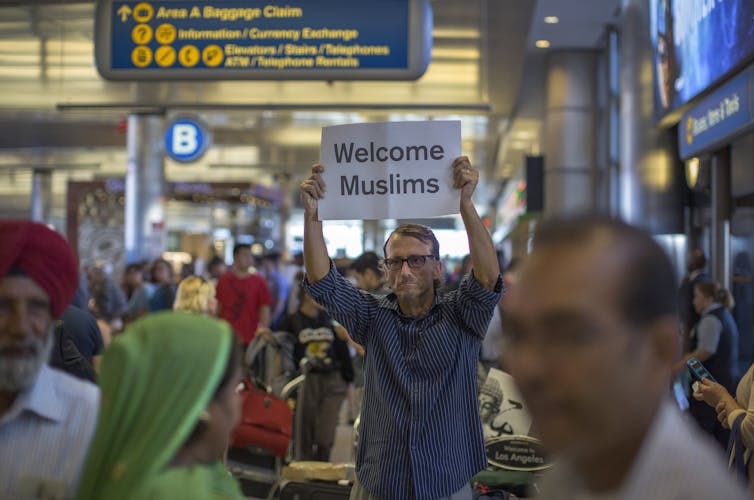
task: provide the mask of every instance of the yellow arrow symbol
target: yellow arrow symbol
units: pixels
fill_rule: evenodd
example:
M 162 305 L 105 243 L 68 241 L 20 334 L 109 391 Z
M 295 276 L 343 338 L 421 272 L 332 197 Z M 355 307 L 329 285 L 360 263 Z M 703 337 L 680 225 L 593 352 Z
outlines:
M 128 5 L 124 5 L 117 10 L 117 14 L 121 16 L 121 20 L 122 22 L 126 22 L 128 18 L 129 15 L 131 14 L 132 10 Z

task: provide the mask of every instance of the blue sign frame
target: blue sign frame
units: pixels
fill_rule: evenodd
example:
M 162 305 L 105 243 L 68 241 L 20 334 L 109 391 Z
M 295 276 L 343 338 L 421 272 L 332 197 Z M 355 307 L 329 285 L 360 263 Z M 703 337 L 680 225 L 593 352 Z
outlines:
M 430 60 L 432 37 L 432 15 L 429 0 L 289 0 L 280 3 L 258 0 L 99 0 L 97 4 L 95 30 L 95 55 L 98 72 L 108 80 L 206 80 L 263 79 L 356 80 L 417 79 L 425 72 Z
M 754 115 L 752 111 L 752 79 L 754 75 L 754 66 L 750 66 L 702 100 L 683 115 L 678 128 L 678 135 L 680 155 L 684 160 L 702 152 L 709 151 L 749 128 L 754 122 Z

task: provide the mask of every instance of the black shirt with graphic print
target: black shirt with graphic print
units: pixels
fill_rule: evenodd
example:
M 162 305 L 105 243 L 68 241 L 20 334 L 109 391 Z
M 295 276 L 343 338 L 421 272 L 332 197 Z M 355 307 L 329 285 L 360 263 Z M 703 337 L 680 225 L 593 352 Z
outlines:
M 278 330 L 289 332 L 294 335 L 296 342 L 294 349 L 294 355 L 297 366 L 300 366 L 301 360 L 306 358 L 309 373 L 329 373 L 339 370 L 343 378 L 347 383 L 353 381 L 354 375 L 352 363 L 347 342 L 338 338 L 334 331 L 333 321 L 326 312 L 322 311 L 315 317 L 307 316 L 299 312 L 286 316 Z

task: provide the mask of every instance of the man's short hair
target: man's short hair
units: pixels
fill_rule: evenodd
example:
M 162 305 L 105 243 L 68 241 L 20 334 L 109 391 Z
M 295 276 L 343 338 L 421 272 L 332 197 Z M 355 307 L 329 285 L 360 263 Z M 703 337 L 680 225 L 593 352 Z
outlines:
M 210 269 L 216 266 L 221 265 L 225 265 L 225 262 L 223 258 L 219 256 L 215 255 L 216 256 L 213 256 L 209 262 L 207 267 Z
M 688 264 L 689 270 L 695 270 L 704 269 L 706 265 L 706 257 L 704 251 L 700 249 L 694 249 L 689 253 Z
M 143 265 L 139 263 L 132 263 L 127 265 L 125 269 L 124 274 L 127 275 L 132 272 L 136 271 L 140 273 L 143 273 Z
M 356 258 L 351 265 L 351 269 L 358 273 L 362 273 L 369 269 L 370 269 L 375 273 L 377 277 L 382 277 L 383 273 L 379 256 L 374 252 L 368 251 Z
M 393 235 L 409 236 L 419 240 L 424 243 L 430 245 L 430 251 L 433 256 L 438 259 L 440 258 L 439 249 L 439 243 L 433 231 L 427 226 L 419 224 L 409 223 L 405 223 L 398 226 L 390 235 L 387 239 L 383 247 L 383 254 L 387 259 L 387 245 Z
M 575 246 L 584 247 L 599 240 L 604 240 L 604 251 L 621 252 L 624 262 L 620 275 L 612 278 L 619 280 L 618 308 L 627 322 L 636 327 L 645 327 L 661 317 L 677 314 L 676 291 L 676 278 L 668 256 L 651 235 L 642 230 L 618 220 L 603 216 L 588 215 L 569 218 L 554 218 L 542 223 L 537 227 L 533 242 L 533 248 L 557 246 Z M 612 279 L 608 275 L 603 279 Z
M 238 254 L 241 250 L 251 250 L 251 246 L 248 244 L 241 243 L 234 245 L 233 252 L 233 257 L 236 258 Z

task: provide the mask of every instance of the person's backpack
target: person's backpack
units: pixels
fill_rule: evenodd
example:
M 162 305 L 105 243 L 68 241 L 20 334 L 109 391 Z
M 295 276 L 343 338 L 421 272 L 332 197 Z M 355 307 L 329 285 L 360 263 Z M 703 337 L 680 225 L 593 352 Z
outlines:
M 64 371 L 78 378 L 90 381 L 96 383 L 96 373 L 92 365 L 80 352 L 71 338 L 66 329 L 63 321 L 56 321 L 53 333 L 53 345 L 49 362 L 50 366 Z

